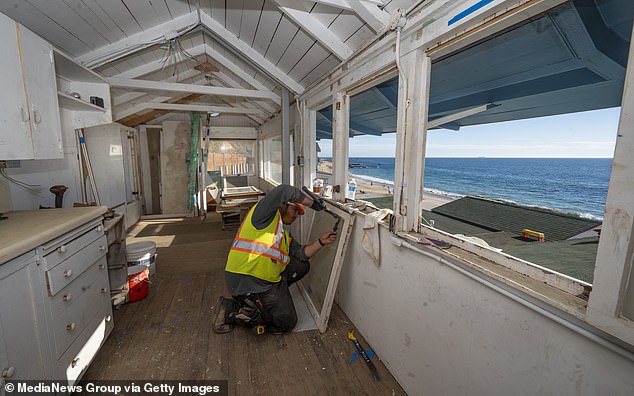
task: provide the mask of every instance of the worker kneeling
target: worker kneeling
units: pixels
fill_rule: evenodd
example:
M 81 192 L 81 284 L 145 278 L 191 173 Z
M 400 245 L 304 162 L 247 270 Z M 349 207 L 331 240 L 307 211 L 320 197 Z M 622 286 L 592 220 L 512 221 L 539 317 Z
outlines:
M 304 213 L 303 204 L 317 211 L 325 210 L 325 204 L 321 201 L 314 201 L 308 197 L 298 188 L 288 185 L 280 185 L 271 191 L 250 210 L 237 233 L 228 256 L 225 272 L 226 286 L 233 298 L 229 299 L 220 297 L 215 307 L 214 320 L 214 330 L 219 333 L 231 332 L 234 323 L 265 329 L 267 333 L 289 332 L 294 328 L 297 322 L 297 317 L 288 286 L 306 276 L 310 268 L 309 258 L 316 254 L 322 247 L 332 243 L 336 240 L 336 232 L 332 231 L 321 236 L 318 240 L 306 245 L 301 245 L 291 237 L 283 227 L 294 222 L 298 216 Z

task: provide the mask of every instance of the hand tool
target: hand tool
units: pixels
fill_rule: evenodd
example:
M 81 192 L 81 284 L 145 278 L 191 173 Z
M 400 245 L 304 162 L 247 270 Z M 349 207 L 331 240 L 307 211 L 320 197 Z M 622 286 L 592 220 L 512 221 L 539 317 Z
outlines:
M 319 202 L 324 206 L 324 211 L 332 216 L 336 221 L 336 222 L 333 228 L 333 232 L 336 232 L 341 221 L 341 217 L 340 217 L 336 214 L 328 209 L 325 205 L 323 198 L 322 198 L 315 194 L 311 191 L 306 186 L 302 186 L 302 191 L 308 195 L 311 200 Z
M 366 352 L 362 347 L 357 339 L 354 335 L 354 331 L 349 329 L 348 334 L 348 338 L 352 341 L 356 348 L 359 353 L 366 363 L 375 381 L 378 382 L 381 380 L 377 369 L 371 360 Z

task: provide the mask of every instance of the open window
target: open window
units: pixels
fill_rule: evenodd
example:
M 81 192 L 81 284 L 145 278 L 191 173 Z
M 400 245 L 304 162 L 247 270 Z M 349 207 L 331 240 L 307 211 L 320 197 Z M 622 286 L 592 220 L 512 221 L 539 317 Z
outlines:
M 262 158 L 261 162 L 262 166 L 262 177 L 267 180 L 277 183 L 277 184 L 282 183 L 282 139 L 280 135 L 262 140 L 261 142 L 262 152 L 261 150 Z
M 593 281 L 594 267 L 612 163 L 619 108 L 475 126 L 462 126 L 458 132 L 445 129 L 428 131 L 422 218 L 425 224 L 452 234 L 456 234 L 509 255 L 589 283 Z
M 347 183 L 346 198 L 367 200 L 381 207 L 391 208 L 394 180 L 396 116 L 397 108 L 398 78 L 393 78 L 349 96 L 349 111 L 347 152 L 348 168 L 343 178 Z M 335 184 L 333 174 L 333 106 L 329 105 L 316 112 L 316 122 L 317 156 L 319 160 L 317 164 L 317 182 L 329 185 Z

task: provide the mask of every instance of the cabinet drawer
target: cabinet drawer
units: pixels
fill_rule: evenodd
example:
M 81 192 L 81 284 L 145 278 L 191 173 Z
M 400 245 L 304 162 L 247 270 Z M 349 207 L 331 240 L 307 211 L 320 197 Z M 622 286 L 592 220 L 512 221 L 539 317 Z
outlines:
M 66 259 L 72 256 L 80 250 L 98 238 L 104 235 L 100 220 L 78 229 L 68 234 L 63 237 L 48 243 L 42 247 L 43 264 L 46 271 L 55 267 Z M 107 246 L 105 240 L 103 244 Z
M 99 259 L 105 256 L 106 252 L 106 237 L 102 234 L 100 238 L 92 242 L 88 245 L 50 270 L 46 271 L 46 275 L 50 294 L 52 297 L 69 284 Z M 105 259 L 97 265 L 107 266 Z
M 105 310 L 100 310 L 98 314 L 88 324 L 82 333 L 77 339 L 58 360 L 57 370 L 59 371 L 58 377 L 68 381 L 69 385 L 75 384 L 81 378 L 101 346 L 112 331 L 114 327 L 114 322 L 112 319 L 112 312 L 110 306 Z
M 103 263 L 100 261 L 91 266 L 57 294 L 53 296 L 48 296 L 51 314 L 54 319 L 64 312 L 67 308 L 72 310 L 74 305 L 87 293 L 92 291 L 97 286 L 102 293 L 108 294 L 109 292 L 107 285 L 107 269 L 99 265 Z
M 58 316 L 53 318 L 52 326 L 54 335 L 56 353 L 58 358 L 62 356 L 67 349 L 98 313 L 103 312 L 110 307 L 110 292 L 102 292 L 102 288 L 108 290 L 108 280 L 105 278 L 99 278 L 90 286 L 86 292 L 70 306 L 61 312 Z

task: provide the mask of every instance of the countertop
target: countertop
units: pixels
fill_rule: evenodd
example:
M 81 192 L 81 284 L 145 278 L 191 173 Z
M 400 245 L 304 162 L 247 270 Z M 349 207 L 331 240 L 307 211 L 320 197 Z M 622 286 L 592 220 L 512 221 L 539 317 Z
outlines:
M 8 261 L 43 244 L 92 220 L 101 217 L 107 210 L 107 206 L 93 206 L 87 207 L 48 209 L 29 211 L 16 211 L 3 214 L 9 218 L 0 221 L 0 264 Z

